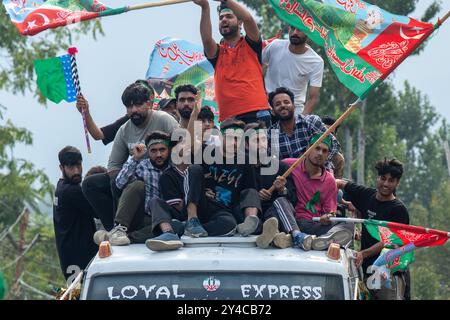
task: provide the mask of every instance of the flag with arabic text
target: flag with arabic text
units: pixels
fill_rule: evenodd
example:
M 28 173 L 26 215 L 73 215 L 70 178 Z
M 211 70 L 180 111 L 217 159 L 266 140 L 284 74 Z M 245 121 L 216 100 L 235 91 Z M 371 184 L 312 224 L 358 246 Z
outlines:
M 115 9 L 111 8 L 96 0 L 3 0 L 3 4 L 11 20 L 22 35 L 34 35 L 45 30 L 71 24 L 104 16 L 118 14 L 126 12 L 127 8 L 123 7 Z
M 213 108 L 214 114 L 218 115 L 217 103 L 214 100 L 214 68 L 205 57 L 203 47 L 185 40 L 168 37 L 164 37 L 156 43 L 150 55 L 148 68 L 146 77 L 154 88 L 156 92 L 155 102 L 163 98 L 175 97 L 174 90 L 178 85 L 191 84 L 195 86 L 202 92 L 203 100 L 203 105 L 207 105 Z
M 279 18 L 305 33 L 316 44 L 323 47 L 332 68 L 340 81 L 350 90 L 362 99 L 366 96 L 369 91 L 385 78 L 433 32 L 434 25 L 403 16 L 392 14 L 378 7 L 359 0 L 269 0 Z

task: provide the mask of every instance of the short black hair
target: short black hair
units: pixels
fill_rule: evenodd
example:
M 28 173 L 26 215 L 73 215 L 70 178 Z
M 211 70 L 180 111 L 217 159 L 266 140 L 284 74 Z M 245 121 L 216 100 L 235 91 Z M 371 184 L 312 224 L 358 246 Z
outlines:
M 235 118 L 229 118 L 225 120 L 220 124 L 220 130 L 225 130 L 229 128 L 239 128 L 244 129 L 245 125 L 245 122 L 242 121 Z
M 127 108 L 133 105 L 139 105 L 144 103 L 154 96 L 154 90 L 146 80 L 139 80 L 134 83 L 128 86 L 124 91 L 121 98 L 123 103 Z
M 58 156 L 59 161 L 62 166 L 68 166 L 72 165 L 81 164 L 82 160 L 82 156 L 80 150 L 75 147 L 71 146 L 67 146 L 65 147 L 59 151 Z
M 167 140 L 169 143 L 169 147 L 172 147 L 171 139 L 170 135 L 165 132 L 156 130 L 148 134 L 146 138 L 145 139 L 145 144 L 148 148 L 148 142 L 149 144 L 150 140 L 156 139 Z
M 328 126 L 332 126 L 336 121 L 337 120 L 333 117 L 328 115 L 323 115 L 325 116 L 321 116 L 321 119 L 324 124 Z M 335 129 L 336 134 L 337 132 L 337 131 L 340 126 L 339 124 Z
M 294 95 L 292 91 L 287 88 L 283 87 L 278 87 L 280 88 L 276 88 L 275 91 L 269 93 L 268 99 L 269 101 L 270 106 L 273 107 L 273 100 L 276 95 L 281 94 L 287 94 L 290 98 L 292 103 L 294 103 Z
M 198 115 L 197 119 L 199 120 L 203 120 L 208 119 L 206 120 L 214 121 L 215 117 L 213 112 L 209 106 L 206 106 L 202 107 Z
M 107 173 L 107 169 L 105 167 L 101 166 L 95 166 L 91 168 L 90 168 L 86 174 L 85 177 L 88 177 L 95 174 L 102 173 Z
M 197 94 L 198 90 L 194 85 L 190 84 L 184 84 L 186 85 L 181 85 L 177 87 L 176 86 L 175 92 L 175 96 L 176 100 L 178 100 L 178 96 L 180 92 L 190 92 L 194 94 L 195 95 Z
M 381 176 L 389 173 L 393 178 L 401 179 L 403 172 L 403 164 L 398 160 L 394 158 L 393 159 L 389 159 L 385 158 L 384 160 L 381 160 L 376 163 L 375 168 L 377 170 L 378 176 Z

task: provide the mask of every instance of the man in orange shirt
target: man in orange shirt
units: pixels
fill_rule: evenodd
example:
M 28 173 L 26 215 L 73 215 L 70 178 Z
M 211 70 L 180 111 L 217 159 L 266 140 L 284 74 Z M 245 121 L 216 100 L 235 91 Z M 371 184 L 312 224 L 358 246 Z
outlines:
M 210 14 L 210 8 L 208 0 L 194 0 L 202 9 L 200 28 L 201 35 L 206 57 L 215 68 L 215 97 L 218 104 L 220 121 L 233 117 L 246 123 L 255 122 L 259 120 L 265 122 L 268 128 L 271 123 L 270 109 L 264 87 L 262 65 L 262 37 L 256 22 L 248 10 L 234 0 L 222 0 L 218 8 L 219 16 L 219 31 L 223 37 L 222 41 L 218 45 L 212 37 L 212 28 Z M 241 29 L 243 25 L 246 35 L 241 37 Z

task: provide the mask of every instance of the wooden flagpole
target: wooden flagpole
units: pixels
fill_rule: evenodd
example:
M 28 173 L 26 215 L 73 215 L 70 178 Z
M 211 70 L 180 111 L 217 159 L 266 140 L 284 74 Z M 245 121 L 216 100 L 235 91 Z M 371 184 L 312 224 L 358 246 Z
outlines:
M 132 5 L 127 7 L 127 11 L 138 10 L 153 7 L 157 7 L 175 4 L 187 2 L 192 2 L 192 0 L 165 0 L 167 1 L 163 1 L 154 3 L 147 3 L 136 5 Z
M 333 125 L 329 127 L 315 143 L 309 147 L 301 157 L 296 160 L 282 176 L 285 178 L 290 175 L 295 168 L 311 153 L 314 148 L 318 145 L 339 125 L 346 119 L 347 119 L 352 112 L 359 106 L 362 104 L 362 100 L 359 97 L 336 121 Z M 414 52 L 417 47 L 421 44 L 432 34 L 434 30 L 438 29 L 450 16 L 450 11 L 445 14 L 443 18 L 438 20 L 434 27 L 433 31 L 428 33 L 423 40 L 417 43 L 411 52 Z M 383 76 L 383 80 L 386 79 L 389 74 L 405 59 L 410 55 L 404 57 L 398 61 L 396 66 L 390 70 L 390 72 Z M 272 187 L 268 190 L 271 194 L 274 191 L 275 187 L 273 184 Z M 383 81 L 379 81 L 371 90 L 381 83 Z M 367 91 L 364 95 L 364 98 L 368 93 Z

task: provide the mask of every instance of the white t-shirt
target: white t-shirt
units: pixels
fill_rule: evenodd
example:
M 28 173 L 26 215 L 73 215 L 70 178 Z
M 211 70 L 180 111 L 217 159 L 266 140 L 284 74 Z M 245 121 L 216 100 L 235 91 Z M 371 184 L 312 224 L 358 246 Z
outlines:
M 297 111 L 302 112 L 304 107 L 308 85 L 315 87 L 321 87 L 322 83 L 324 63 L 323 60 L 311 47 L 307 46 L 308 50 L 302 54 L 294 54 L 289 49 L 289 40 L 284 40 L 276 39 L 263 49 L 262 60 L 263 64 L 268 65 L 265 77 L 266 92 L 270 93 L 279 87 L 285 87 L 289 89 L 293 92 L 295 97 L 294 102 Z

